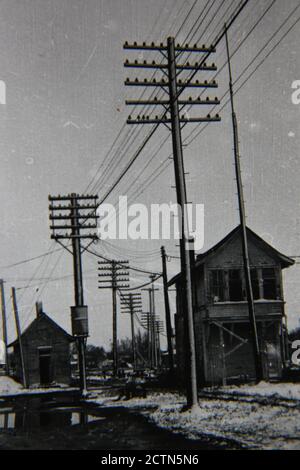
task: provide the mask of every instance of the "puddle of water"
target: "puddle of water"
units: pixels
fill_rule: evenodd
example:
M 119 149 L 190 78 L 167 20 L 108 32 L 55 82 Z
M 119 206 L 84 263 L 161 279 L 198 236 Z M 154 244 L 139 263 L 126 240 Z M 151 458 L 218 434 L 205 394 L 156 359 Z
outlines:
M 22 399 L 24 400 L 16 399 L 12 404 L 0 404 L 0 432 L 8 430 L 20 430 L 33 431 L 42 428 L 52 429 L 80 425 L 85 425 L 94 422 L 107 419 L 102 416 L 99 416 L 89 409 L 80 405 L 75 407 L 73 403 L 66 404 L 61 402 L 61 397 L 57 398 L 49 397 L 37 397 L 30 400 Z
M 105 420 L 106 418 L 89 414 L 84 411 L 78 411 L 58 410 L 54 409 L 50 411 L 39 411 L 31 412 L 33 411 L 15 412 L 4 412 L 0 411 L 0 431 L 11 429 L 34 429 L 43 427 L 54 428 L 65 426 L 83 425 L 102 420 Z

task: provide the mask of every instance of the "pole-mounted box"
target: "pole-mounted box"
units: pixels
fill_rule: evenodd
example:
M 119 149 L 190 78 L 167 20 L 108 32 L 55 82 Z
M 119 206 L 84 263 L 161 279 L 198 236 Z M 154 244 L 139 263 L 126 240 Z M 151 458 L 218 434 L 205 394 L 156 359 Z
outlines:
M 71 310 L 72 333 L 74 337 L 87 337 L 89 336 L 88 327 L 88 307 L 86 306 L 73 306 L 72 305 Z

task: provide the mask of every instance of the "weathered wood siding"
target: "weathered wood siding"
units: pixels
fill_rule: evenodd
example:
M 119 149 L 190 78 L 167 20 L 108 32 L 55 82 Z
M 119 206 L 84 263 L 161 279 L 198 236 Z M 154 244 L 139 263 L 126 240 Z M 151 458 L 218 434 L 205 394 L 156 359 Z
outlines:
M 63 332 L 55 327 L 56 326 L 42 317 L 34 325 L 34 327 L 30 329 L 22 335 L 22 341 L 24 353 L 24 360 L 28 385 L 33 386 L 40 384 L 40 375 L 39 348 L 46 347 L 51 348 L 51 374 L 53 382 L 61 384 L 70 384 L 71 380 L 70 351 L 70 342 Z M 19 350 L 19 344 L 14 346 L 16 373 L 17 378 L 21 381 L 22 375 L 21 364 Z
M 247 302 L 230 302 L 226 303 L 217 303 L 207 306 L 207 314 L 210 319 L 224 319 L 228 318 L 246 320 L 249 314 L 248 311 L 248 306 Z M 284 305 L 282 301 L 271 301 L 267 302 L 256 301 L 255 304 L 255 314 L 258 320 L 262 316 L 282 316 L 284 311 Z
M 223 337 L 221 342 L 220 329 L 217 325 L 204 320 L 201 315 L 195 314 L 195 337 L 197 360 L 197 366 L 199 385 L 208 384 L 221 384 L 224 378 L 231 380 L 235 379 L 245 382 L 254 378 L 255 376 L 250 326 L 249 322 L 228 322 L 223 323 L 224 327 L 228 329 L 241 338 L 248 342 L 244 343 L 238 338 L 223 330 Z M 271 379 L 280 379 L 282 375 L 284 358 L 283 357 L 281 345 L 281 325 L 282 321 L 281 317 L 274 319 L 268 317 L 264 317 L 264 321 L 257 321 L 259 338 L 263 362 L 264 376 L 266 380 Z M 185 369 L 184 354 L 183 319 L 181 316 L 176 316 L 176 349 L 177 365 L 179 376 L 183 376 L 183 372 Z
M 237 267 L 243 266 L 243 260 L 242 245 L 240 236 L 237 233 L 236 236 L 224 246 L 218 249 L 218 251 L 212 256 L 208 257 L 206 265 L 208 269 L 211 268 L 229 269 Z M 249 233 L 248 238 L 249 261 L 251 266 L 267 267 L 272 266 L 280 266 L 279 262 L 269 255 L 257 242 Z

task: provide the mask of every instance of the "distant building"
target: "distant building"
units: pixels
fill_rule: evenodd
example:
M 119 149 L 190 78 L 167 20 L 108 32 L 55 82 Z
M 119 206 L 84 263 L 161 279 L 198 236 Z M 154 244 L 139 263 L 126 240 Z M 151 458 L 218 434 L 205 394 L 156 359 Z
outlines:
M 247 381 L 255 377 L 253 353 L 243 268 L 242 243 L 241 227 L 240 225 L 215 246 L 205 253 L 197 256 L 192 270 L 194 305 L 194 317 L 198 375 L 201 384 L 218 384 L 236 380 Z M 255 301 L 255 312 L 265 380 L 278 379 L 282 376 L 284 364 L 289 358 L 287 341 L 285 307 L 282 278 L 282 270 L 294 264 L 293 260 L 277 251 L 251 230 L 247 229 L 253 293 Z M 182 298 L 182 276 L 179 274 L 170 281 L 169 285 L 176 285 L 177 299 L 177 312 L 175 316 L 176 332 L 176 354 L 179 373 L 185 370 L 183 309 Z
M 62 384 L 69 385 L 71 381 L 71 356 L 70 345 L 75 339 L 63 329 L 46 314 L 42 310 L 41 304 L 37 310 L 37 316 L 29 326 L 24 331 L 21 336 L 27 382 L 29 387 L 36 386 L 48 386 L 51 384 Z M 8 346 L 13 347 L 15 371 L 15 376 L 17 380 L 22 381 L 22 371 L 19 342 L 18 339 Z

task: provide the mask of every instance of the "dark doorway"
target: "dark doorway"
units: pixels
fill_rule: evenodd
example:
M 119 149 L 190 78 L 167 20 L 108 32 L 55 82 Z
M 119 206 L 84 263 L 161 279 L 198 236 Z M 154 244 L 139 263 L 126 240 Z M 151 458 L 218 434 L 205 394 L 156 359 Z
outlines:
M 40 350 L 39 353 L 39 362 L 40 380 L 40 384 L 43 385 L 48 385 L 52 382 L 51 365 L 51 351 L 52 350 L 49 349 L 45 350 Z

